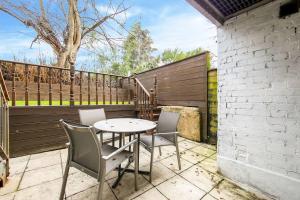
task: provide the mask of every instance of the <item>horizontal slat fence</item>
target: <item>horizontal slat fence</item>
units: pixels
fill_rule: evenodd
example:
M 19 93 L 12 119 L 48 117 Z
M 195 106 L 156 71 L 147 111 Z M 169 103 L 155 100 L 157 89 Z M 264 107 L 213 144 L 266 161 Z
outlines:
M 0 60 L 0 63 L 3 71 L 4 77 L 11 99 L 11 106 L 57 105 L 70 105 L 71 87 L 71 76 L 70 69 L 68 69 L 32 64 Z M 73 93 L 75 105 L 88 105 L 111 104 L 127 104 L 133 101 L 128 93 L 128 88 L 122 87 L 124 81 L 128 82 L 128 77 L 117 76 L 115 75 L 75 70 L 74 79 Z
M 13 157 L 25 155 L 58 149 L 64 147 L 67 140 L 66 134 L 63 131 L 59 124 L 59 120 L 62 119 L 78 123 L 79 121 L 78 109 L 87 109 L 104 108 L 106 113 L 107 118 L 126 117 L 136 117 L 135 109 L 134 105 L 85 105 L 81 106 L 28 106 L 10 107 L 10 155 Z
M 201 134 L 202 141 L 207 141 L 207 120 L 208 104 L 207 81 L 209 53 L 205 52 L 198 55 L 191 57 L 185 59 L 174 63 L 169 64 L 141 73 L 137 74 L 136 76 L 147 90 L 150 90 L 153 86 L 153 81 L 156 77 L 157 82 L 156 84 L 157 88 L 156 95 L 158 105 L 181 106 L 187 106 L 198 107 L 201 113 L 202 129 Z

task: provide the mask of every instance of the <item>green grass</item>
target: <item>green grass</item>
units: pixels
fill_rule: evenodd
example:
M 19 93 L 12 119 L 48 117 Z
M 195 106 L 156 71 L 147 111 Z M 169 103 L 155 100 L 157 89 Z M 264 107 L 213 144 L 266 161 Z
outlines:
M 29 102 L 28 100 L 28 105 L 31 106 L 37 106 L 38 104 L 38 102 L 34 100 L 30 100 Z M 25 106 L 25 101 L 16 101 L 16 106 Z M 49 101 L 41 101 L 41 106 L 50 106 L 49 103 Z M 60 101 L 52 101 L 52 106 L 60 106 Z M 64 101 L 63 100 L 62 105 L 66 106 L 70 105 L 70 102 L 68 101 Z M 84 101 L 83 100 L 82 105 L 89 105 L 88 102 L 89 101 Z M 96 105 L 96 102 L 91 100 L 90 105 Z M 110 102 L 111 101 L 105 101 L 105 105 L 110 105 Z M 75 105 L 80 105 L 80 103 L 79 101 L 75 101 Z M 98 105 L 104 105 L 102 101 L 100 101 L 99 100 Z M 111 105 L 117 105 L 116 101 L 112 101 L 112 103 Z M 119 100 L 118 105 L 122 105 L 123 104 L 122 100 L 121 103 Z M 10 106 L 12 106 L 12 102 L 10 100 L 9 105 Z M 128 102 L 124 102 L 124 104 L 128 105 Z

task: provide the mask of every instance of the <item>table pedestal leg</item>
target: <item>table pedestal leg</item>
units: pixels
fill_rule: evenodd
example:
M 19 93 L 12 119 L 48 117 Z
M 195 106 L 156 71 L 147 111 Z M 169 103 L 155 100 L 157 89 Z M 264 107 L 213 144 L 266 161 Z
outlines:
M 131 161 L 129 161 L 126 166 L 125 168 L 122 168 L 120 164 L 118 168 L 117 167 L 118 173 L 118 177 L 115 181 L 112 186 L 114 188 L 116 188 L 118 184 L 121 180 L 121 179 L 125 172 L 132 173 L 134 173 L 134 169 L 128 169 L 129 165 L 133 162 Z M 139 170 L 140 151 L 140 134 L 138 134 L 137 139 L 138 144 L 137 147 L 137 161 L 134 161 L 138 163 L 137 165 L 138 167 L 138 173 L 144 175 L 150 175 L 150 173 L 149 171 L 145 171 Z M 122 141 L 121 137 L 124 135 L 120 134 L 119 141 L 119 147 L 121 147 Z M 136 137 L 137 136 L 134 136 L 134 140 Z

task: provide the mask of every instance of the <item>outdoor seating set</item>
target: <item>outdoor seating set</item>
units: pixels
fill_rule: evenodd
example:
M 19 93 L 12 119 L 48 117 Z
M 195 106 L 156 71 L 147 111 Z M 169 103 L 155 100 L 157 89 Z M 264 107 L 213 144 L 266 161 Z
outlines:
M 80 124 L 60 120 L 61 125 L 65 131 L 69 139 L 68 148 L 68 156 L 64 174 L 60 196 L 60 200 L 64 199 L 68 175 L 71 166 L 97 179 L 99 183 L 98 194 L 98 199 L 101 199 L 105 177 L 105 175 L 114 170 L 118 170 L 118 174 L 117 178 L 112 186 L 113 188 L 117 187 L 120 180 L 125 172 L 129 172 L 134 173 L 135 190 L 138 190 L 137 177 L 138 173 L 148 175 L 151 183 L 154 148 L 159 147 L 159 153 L 162 154 L 161 149 L 162 146 L 175 146 L 177 155 L 179 170 L 181 167 L 177 137 L 178 133 L 176 130 L 179 118 L 179 114 L 174 112 L 166 112 L 162 111 L 160 115 L 157 123 L 148 120 L 129 118 L 124 118 L 106 119 L 106 117 L 104 109 L 90 109 L 88 110 L 79 110 Z M 150 171 L 139 171 L 139 160 L 140 144 L 151 153 Z M 134 170 L 128 167 L 134 162 Z M 127 162 L 125 167 L 120 167 L 126 160 Z M 126 137 L 129 141 L 126 144 Z

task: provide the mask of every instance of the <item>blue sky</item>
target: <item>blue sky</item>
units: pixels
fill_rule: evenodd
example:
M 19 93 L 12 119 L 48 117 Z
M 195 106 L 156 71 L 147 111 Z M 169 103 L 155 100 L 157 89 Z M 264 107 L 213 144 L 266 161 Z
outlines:
M 210 51 L 215 54 L 217 54 L 216 32 L 216 27 L 204 17 L 200 13 L 184 0 L 127 0 L 126 5 L 130 6 L 127 15 L 127 21 L 126 26 L 129 27 L 135 22 L 140 20 L 143 27 L 149 30 L 154 43 L 154 47 L 158 49 L 157 54 L 168 48 L 179 48 L 185 50 L 190 50 L 199 47 Z M 0 11 L 0 59 L 12 59 L 16 57 L 20 59 L 26 58 L 33 62 L 36 62 L 36 55 L 41 54 L 49 56 L 53 55 L 50 47 L 45 44 L 34 44 L 32 48 L 30 48 L 31 42 L 36 34 L 33 31 L 6 14 Z M 77 59 L 79 64 L 91 59 L 89 55 L 83 50 L 81 50 Z

